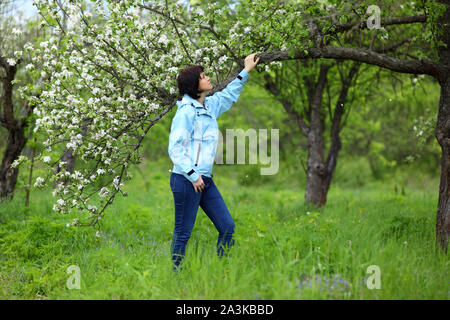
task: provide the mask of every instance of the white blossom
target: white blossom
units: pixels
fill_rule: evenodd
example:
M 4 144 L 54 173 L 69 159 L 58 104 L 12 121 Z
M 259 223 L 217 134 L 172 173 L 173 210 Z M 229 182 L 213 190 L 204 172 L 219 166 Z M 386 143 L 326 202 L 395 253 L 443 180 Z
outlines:
M 158 42 L 163 43 L 165 45 L 167 45 L 169 41 L 169 40 L 165 34 L 164 34 L 159 38 Z
M 109 192 L 108 188 L 104 187 L 102 187 L 99 193 L 99 196 L 102 198 L 107 197 L 109 193 Z
M 35 183 L 34 182 L 34 187 L 41 187 L 43 182 L 46 181 L 41 177 L 37 177 Z
M 13 28 L 12 30 L 12 34 L 16 35 L 20 35 L 22 34 L 22 30 L 17 28 Z
M 28 158 L 27 156 L 21 155 L 11 164 L 12 169 L 13 168 L 15 168 L 22 163 L 22 162 L 27 160 Z

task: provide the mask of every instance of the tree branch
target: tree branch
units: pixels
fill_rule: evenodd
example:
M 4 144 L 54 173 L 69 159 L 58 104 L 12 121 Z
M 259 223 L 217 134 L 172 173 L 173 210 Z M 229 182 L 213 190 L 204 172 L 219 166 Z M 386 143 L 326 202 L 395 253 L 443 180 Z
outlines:
M 314 47 L 307 50 L 300 50 L 290 57 L 288 51 L 275 50 L 271 52 L 258 54 L 260 58 L 260 63 L 265 63 L 268 61 L 276 61 L 317 58 L 340 59 L 352 60 L 377 66 L 394 71 L 402 73 L 415 74 L 425 74 L 433 76 L 437 79 L 444 78 L 446 72 L 449 72 L 448 67 L 440 63 L 429 60 L 410 60 L 395 58 L 388 55 L 371 50 L 359 48 L 328 46 L 322 47 Z
M 297 112 L 295 111 L 291 102 L 286 99 L 281 98 L 279 90 L 268 74 L 266 74 L 264 78 L 265 80 L 265 87 L 282 105 L 285 110 L 288 114 L 296 123 L 300 128 L 305 136 L 307 136 L 309 132 L 310 128 Z

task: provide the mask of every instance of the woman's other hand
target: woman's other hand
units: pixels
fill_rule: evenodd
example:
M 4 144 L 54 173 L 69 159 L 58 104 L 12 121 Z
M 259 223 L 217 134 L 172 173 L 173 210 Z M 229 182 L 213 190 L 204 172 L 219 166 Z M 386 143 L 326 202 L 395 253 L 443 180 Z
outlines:
M 260 57 L 257 58 L 255 62 L 254 56 L 255 58 L 256 53 L 255 53 L 246 57 L 244 63 L 245 69 L 249 72 L 257 65 L 260 59 Z
M 196 193 L 199 192 L 203 191 L 203 190 L 205 186 L 203 181 L 202 178 L 201 174 L 199 174 L 199 179 L 197 181 L 193 182 L 192 183 L 194 187 L 194 189 Z

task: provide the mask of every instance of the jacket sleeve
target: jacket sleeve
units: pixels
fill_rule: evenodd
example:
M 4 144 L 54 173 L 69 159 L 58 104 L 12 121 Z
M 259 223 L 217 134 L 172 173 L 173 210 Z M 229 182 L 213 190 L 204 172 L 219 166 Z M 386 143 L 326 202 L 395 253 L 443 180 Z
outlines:
M 230 109 L 233 103 L 235 103 L 238 99 L 242 90 L 243 86 L 249 79 L 249 73 L 244 68 L 235 79 L 227 85 L 227 87 L 220 91 L 209 97 L 214 107 L 215 116 L 217 118 L 223 113 Z
M 191 139 L 194 129 L 194 118 L 195 114 L 192 109 L 186 106 L 177 112 L 172 121 L 171 131 L 169 137 L 169 145 L 168 150 L 169 156 L 174 164 L 180 168 L 183 174 L 189 181 L 194 182 L 198 180 L 199 174 L 193 169 L 191 159 Z

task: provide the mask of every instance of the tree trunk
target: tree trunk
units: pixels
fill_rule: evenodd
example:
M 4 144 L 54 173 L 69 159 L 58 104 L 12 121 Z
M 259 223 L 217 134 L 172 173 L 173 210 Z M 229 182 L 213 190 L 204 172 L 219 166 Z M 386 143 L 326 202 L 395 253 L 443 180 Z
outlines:
M 3 114 L 1 118 L 1 125 L 7 129 L 8 136 L 3 158 L 0 168 L 0 199 L 12 199 L 13 197 L 18 175 L 18 168 L 11 168 L 11 164 L 19 157 L 28 139 L 24 135 L 24 129 L 27 124 L 27 122 L 23 120 L 16 120 L 14 117 L 13 92 L 13 83 L 17 70 L 17 66 L 21 61 L 20 59 L 16 64 L 12 66 L 0 55 L 0 65 L 5 69 L 5 76 L 3 79 L 3 90 L 2 94 Z M 27 115 L 31 113 L 32 109 L 27 103 L 24 109 Z
M 13 198 L 15 186 L 17 181 L 18 173 L 19 172 L 18 168 L 11 168 L 11 164 L 18 158 L 22 151 L 27 141 L 24 135 L 23 128 L 19 126 L 8 131 L 7 143 L 2 162 L 0 168 L 0 198 L 5 199 L 11 199 Z
M 326 197 L 328 190 L 328 188 L 325 183 L 326 179 L 326 174 L 325 165 L 323 159 L 323 142 L 322 133 L 318 130 L 311 130 L 308 139 L 309 149 L 308 147 L 307 166 L 307 177 L 305 195 L 305 203 L 311 203 L 317 206 L 323 206 L 326 202 Z
M 441 164 L 441 171 L 439 193 L 438 207 L 436 221 L 436 239 L 437 245 L 441 247 L 446 253 L 448 248 L 448 241 L 450 230 L 450 76 L 441 83 L 441 92 L 436 130 L 436 138 L 442 149 Z
M 310 117 L 310 129 L 307 137 L 308 143 L 307 170 L 307 177 L 305 195 L 305 202 L 320 206 L 324 205 L 326 201 L 326 195 L 329 189 L 325 186 L 326 176 L 326 170 L 324 160 L 324 140 L 323 136 L 324 128 L 322 109 L 322 100 L 323 94 L 327 81 L 327 76 L 330 66 L 325 65 L 321 65 L 317 83 L 313 83 L 313 86 L 309 86 L 309 98 L 311 114 Z
M 441 170 L 438 205 L 436 220 L 436 245 L 447 252 L 448 246 L 448 240 L 450 232 L 450 27 L 448 22 L 450 21 L 450 6 L 447 2 L 448 6 L 446 12 L 439 19 L 440 26 L 443 26 L 443 31 L 439 38 L 447 47 L 439 46 L 438 51 L 440 62 L 447 67 L 446 71 L 442 72 L 439 78 L 439 82 L 441 86 L 441 91 L 438 115 L 435 133 L 438 142 L 442 149 L 441 160 Z

